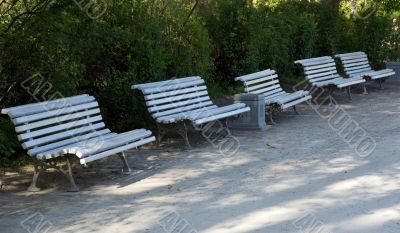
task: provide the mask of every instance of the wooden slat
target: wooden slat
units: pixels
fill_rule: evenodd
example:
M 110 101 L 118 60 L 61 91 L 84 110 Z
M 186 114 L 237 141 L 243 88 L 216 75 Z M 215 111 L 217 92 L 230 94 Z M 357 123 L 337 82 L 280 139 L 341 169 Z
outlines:
M 208 92 L 205 90 L 206 91 L 201 91 L 197 92 L 182 94 L 184 95 L 179 95 L 171 97 L 160 98 L 160 99 L 148 101 L 146 102 L 147 106 L 151 106 L 174 102 L 180 101 L 184 101 L 188 99 L 192 99 L 197 97 L 208 96 Z
M 174 96 L 182 94 L 194 92 L 199 91 L 207 90 L 206 86 L 197 86 L 195 87 L 181 89 L 170 91 L 162 92 L 162 93 L 146 95 L 145 98 L 146 101 L 162 98 L 171 97 L 169 96 Z
M 210 100 L 209 96 L 204 96 L 206 97 L 201 97 L 193 99 L 191 99 L 174 103 L 157 106 L 151 107 L 148 108 L 149 112 L 154 112 L 161 111 L 173 108 L 181 107 L 187 105 L 195 104 L 200 102 L 204 102 Z
M 82 104 L 64 108 L 35 114 L 27 116 L 24 116 L 12 119 L 13 123 L 17 125 L 28 123 L 45 119 L 66 114 L 70 114 L 70 113 L 82 111 L 84 110 L 98 108 L 98 103 L 96 102 L 92 102 L 90 103 Z
M 255 84 L 264 82 L 273 80 L 274 79 L 278 77 L 278 75 L 274 74 L 276 75 L 273 75 L 261 78 L 256 79 L 249 81 L 244 82 L 245 85 L 250 86 Z
M 79 135 L 87 132 L 94 131 L 105 128 L 105 126 L 103 122 L 95 124 L 92 125 L 79 128 L 66 131 L 48 136 L 29 141 L 27 141 L 22 144 L 25 149 L 29 149 L 36 146 L 39 146 L 53 142 L 63 139 L 71 137 L 75 137 Z
M 28 154 L 31 156 L 35 156 L 40 153 L 62 147 L 79 142 L 85 140 L 89 140 L 93 138 L 101 137 L 112 133 L 109 129 L 104 129 L 102 130 L 98 130 L 95 132 L 91 132 L 71 138 L 66 139 L 58 141 L 48 144 L 33 148 L 28 150 Z
M 31 104 L 27 106 L 18 107 L 15 109 L 5 109 L 1 112 L 7 113 L 11 118 L 15 118 L 23 116 L 28 116 L 34 114 L 41 113 L 63 108 L 80 104 L 87 103 L 95 101 L 93 97 L 85 95 L 81 96 L 73 97 L 68 98 L 50 101 L 35 104 Z
M 194 76 L 190 77 L 183 78 L 168 80 L 155 82 L 140 84 L 131 85 L 133 86 L 130 88 L 135 89 L 142 90 L 156 87 L 172 85 L 175 85 L 179 83 L 189 82 L 197 80 L 201 80 L 201 77 L 197 76 Z
M 186 88 L 196 86 L 204 85 L 204 80 L 200 79 L 201 80 L 196 80 L 188 82 L 184 82 L 178 83 L 171 85 L 158 86 L 146 89 L 143 89 L 142 91 L 145 95 L 150 94 L 158 93 L 168 91 Z
M 153 135 L 152 137 L 146 138 L 136 142 L 132 143 L 107 151 L 91 156 L 81 159 L 80 158 L 80 163 L 82 164 L 86 164 L 93 161 L 112 155 L 134 148 L 138 147 L 142 145 L 147 144 L 151 142 L 155 141 L 155 137 Z
M 16 132 L 19 133 L 25 131 L 34 129 L 46 126 L 73 120 L 76 119 L 100 114 L 100 109 L 96 108 L 96 109 L 89 110 L 81 112 L 74 113 L 66 115 L 53 117 L 45 120 L 33 122 L 28 124 L 21 125 L 16 127 Z
M 248 107 L 244 107 L 246 108 L 237 109 L 237 110 L 224 113 L 208 117 L 197 120 L 194 123 L 197 125 L 203 124 L 209 122 L 217 120 L 222 119 L 233 116 L 246 112 L 250 111 L 250 108 Z
M 197 108 L 194 110 L 189 111 L 181 112 L 176 113 L 160 117 L 157 118 L 158 121 L 164 123 L 169 123 L 176 122 L 182 120 L 187 119 L 188 116 L 195 113 L 209 110 L 217 108 L 219 108 L 215 105 L 211 105 L 203 108 Z
M 272 75 L 276 73 L 276 71 L 268 69 L 263 71 L 262 71 L 246 75 L 245 75 L 238 77 L 235 78 L 235 81 L 240 81 L 245 82 L 260 78 L 266 77 Z
M 278 88 L 280 87 L 279 82 L 279 80 L 272 80 L 274 81 L 265 82 L 261 84 L 255 85 L 248 87 L 245 88 L 246 93 L 247 92 L 250 92 L 255 90 L 262 89 L 266 87 L 276 87 L 274 88 L 278 87 Z
M 195 120 L 212 116 L 220 114 L 225 113 L 231 112 L 246 107 L 246 105 L 242 103 L 237 103 L 233 104 L 225 106 L 212 109 L 208 109 L 204 111 L 201 111 L 193 113 L 188 116 L 190 119 Z
M 81 126 L 86 125 L 97 122 L 102 121 L 102 117 L 100 116 L 95 116 L 93 117 L 86 118 L 79 120 L 70 122 L 42 129 L 25 133 L 18 135 L 18 139 L 22 141 L 24 140 L 31 139 L 45 135 L 50 135 L 60 131 L 67 130 Z
M 60 150 L 54 150 L 39 154 L 38 156 L 44 157 L 48 159 L 55 156 L 59 156 L 65 154 L 75 154 L 78 158 L 82 158 L 96 154 L 115 148 L 121 147 L 122 146 L 142 139 L 148 137 L 152 135 L 151 131 L 141 129 L 139 130 L 135 130 L 127 132 L 120 134 L 116 134 L 108 136 L 104 138 L 100 138 L 76 143 L 77 144 L 70 145 Z

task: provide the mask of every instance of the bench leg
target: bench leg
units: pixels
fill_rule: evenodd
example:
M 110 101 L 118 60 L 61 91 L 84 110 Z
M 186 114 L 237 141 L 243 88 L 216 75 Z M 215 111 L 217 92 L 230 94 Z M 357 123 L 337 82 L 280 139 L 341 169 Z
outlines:
M 120 159 L 121 158 L 123 165 L 123 171 L 122 169 L 123 174 L 131 174 L 132 171 L 128 163 L 125 152 L 123 152 L 119 154 Z
M 363 89 L 363 94 L 368 94 L 367 87 L 366 89 L 366 84 L 364 83 L 361 84 Z
M 158 133 L 157 140 L 156 144 L 157 142 L 157 148 L 160 148 L 160 146 L 162 139 L 165 135 L 167 132 L 162 125 L 157 123 Z
M 380 89 L 383 90 L 384 89 L 383 86 L 383 82 L 382 77 L 381 80 L 380 78 L 378 82 L 379 82 Z
M 72 169 L 72 165 L 70 160 L 71 159 L 67 157 L 66 160 L 67 168 L 68 169 L 64 170 L 60 167 L 60 171 L 66 176 L 70 183 L 70 189 L 68 189 L 68 192 L 79 192 L 79 189 L 76 184 L 73 177 Z
M 333 95 L 334 91 L 335 90 L 331 87 L 329 87 L 328 90 L 328 96 L 330 100 L 331 103 L 334 103 L 335 102 L 334 99 Z
M 352 100 L 351 87 L 352 86 L 348 86 L 347 88 L 346 86 L 346 90 L 348 95 L 348 99 L 351 100 Z
M 186 124 L 186 122 L 182 123 L 183 127 L 181 127 L 179 131 L 180 135 L 184 138 L 187 149 L 191 150 L 192 148 L 192 147 L 189 141 L 188 134 L 188 128 Z
M 41 168 L 35 161 L 34 163 L 34 173 L 31 184 L 30 185 L 27 190 L 29 192 L 39 192 L 40 190 L 41 189 L 37 187 L 37 182 L 41 172 L 42 172 L 43 168 Z
M 188 135 L 187 130 L 188 132 L 188 127 L 186 123 L 187 122 L 184 122 L 180 124 L 165 124 L 167 125 L 157 123 L 158 130 L 157 145 L 158 149 L 160 147 L 160 143 L 162 139 L 167 133 L 167 132 L 171 132 L 177 134 L 183 138 L 188 149 L 192 149 L 192 147 L 189 142 Z
M 270 123 L 273 125 L 277 125 L 277 124 L 273 119 L 273 110 L 267 110 L 265 114 L 266 114 L 266 115 L 269 119 Z
M 300 115 L 297 110 L 296 106 L 295 105 L 292 107 L 296 115 Z

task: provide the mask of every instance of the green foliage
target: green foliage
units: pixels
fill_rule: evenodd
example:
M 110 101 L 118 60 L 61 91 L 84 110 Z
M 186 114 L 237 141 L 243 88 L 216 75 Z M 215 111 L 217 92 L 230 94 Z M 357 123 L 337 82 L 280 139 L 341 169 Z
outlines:
M 28 0 L 24 1 L 3 1 L 0 6 L 0 108 L 24 104 L 51 98 L 57 93 L 64 96 L 86 93 L 94 95 L 100 103 L 103 115 L 109 127 L 118 132 L 140 127 L 152 128 L 153 124 L 145 108 L 141 94 L 129 88 L 133 84 L 149 82 L 184 76 L 199 75 L 205 78 L 211 95 L 232 94 L 243 91 L 232 81 L 235 76 L 270 68 L 276 69 L 286 84 L 299 82 L 300 78 L 293 75 L 294 60 L 343 52 L 364 51 L 368 53 L 374 66 L 380 67 L 386 59 L 399 59 L 399 37 L 391 31 L 391 18 L 400 16 L 398 0 L 374 1 L 373 14 L 364 18 L 354 16 L 350 1 L 340 1 L 340 5 L 331 5 L 330 1 L 288 0 L 266 0 L 254 1 L 232 0 L 185 1 L 141 0 L 116 0 L 93 1 L 106 7 L 104 14 L 92 18 L 95 9 L 86 10 L 78 6 L 75 1 L 65 0 L 52 1 L 44 0 Z M 23 153 L 8 120 L 0 118 L 0 165 L 7 165 L 19 155 Z M 52 86 L 44 95 L 32 97 L 20 83 L 38 73 Z M 359 5 L 356 10 L 359 15 L 369 15 L 372 6 Z

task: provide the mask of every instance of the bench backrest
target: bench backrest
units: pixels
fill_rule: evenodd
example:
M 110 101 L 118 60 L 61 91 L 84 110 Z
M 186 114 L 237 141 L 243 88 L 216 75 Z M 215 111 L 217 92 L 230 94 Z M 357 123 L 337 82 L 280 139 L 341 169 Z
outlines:
M 203 79 L 197 76 L 195 77 L 190 77 L 144 84 L 133 85 L 132 89 L 139 89 L 143 94 L 149 111 L 155 119 L 162 117 L 179 113 L 203 108 L 212 106 L 213 104 L 208 94 L 207 88 Z
M 242 76 L 235 78 L 236 81 L 240 81 L 244 83 L 246 93 L 257 94 L 263 94 L 266 99 L 275 97 L 285 93 L 281 87 L 279 83 L 278 75 L 275 70 L 268 69 L 263 71 L 258 72 Z
M 8 108 L 2 110 L 2 114 L 7 114 L 15 125 L 19 140 L 22 144 L 23 148 L 27 150 L 29 155 L 34 156 L 42 152 L 79 142 L 79 141 L 100 136 L 111 132 L 105 128 L 98 104 L 94 97 L 85 94 L 66 98 L 31 104 Z
M 314 58 L 295 61 L 296 64 L 301 64 L 303 68 L 305 76 L 305 77 L 311 84 L 315 84 L 319 82 L 328 81 L 337 78 L 341 77 L 338 73 L 337 71 L 335 62 L 333 58 L 329 56 L 323 56 L 325 57 L 320 57 Z
M 372 71 L 372 69 L 369 63 L 367 55 L 363 52 L 353 52 L 355 53 L 351 53 L 339 54 L 334 57 L 341 59 L 340 60 L 342 65 L 347 76 L 355 76 L 355 75 Z

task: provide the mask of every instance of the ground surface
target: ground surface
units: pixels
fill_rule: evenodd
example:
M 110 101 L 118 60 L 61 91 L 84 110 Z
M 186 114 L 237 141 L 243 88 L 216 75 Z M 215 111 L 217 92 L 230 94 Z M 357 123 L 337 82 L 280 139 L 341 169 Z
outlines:
M 179 227 L 184 228 L 180 233 L 248 233 L 252 232 L 273 233 L 295 232 L 310 233 L 318 232 L 347 233 L 400 233 L 400 161 L 399 157 L 400 131 L 400 82 L 386 82 L 386 90 L 378 90 L 371 85 L 369 95 L 355 95 L 352 102 L 347 101 L 344 93 L 338 93 L 337 98 L 341 109 L 363 129 L 376 143 L 376 147 L 368 157 L 361 157 L 354 149 L 355 144 L 336 131 L 333 123 L 341 120 L 324 119 L 308 105 L 300 106 L 300 117 L 291 113 L 283 113 L 276 117 L 278 125 L 265 132 L 233 132 L 240 143 L 240 149 L 233 155 L 221 153 L 219 149 L 205 141 L 190 151 L 172 149 L 131 151 L 130 162 L 136 168 L 134 174 L 125 177 L 112 171 L 120 165 L 115 158 L 94 165 L 90 170 L 78 170 L 77 181 L 83 190 L 78 193 L 68 193 L 64 191 L 66 184 L 61 177 L 56 177 L 60 183 L 52 186 L 51 174 L 45 177 L 50 184 L 44 191 L 34 194 L 23 191 L 28 183 L 22 183 L 20 188 L 10 185 L 30 175 L 20 176 L 10 173 L 3 178 L 10 186 L 0 193 L 0 232 L 36 232 L 119 232 L 167 233 L 179 232 Z M 106 162 L 113 162 L 107 167 Z

